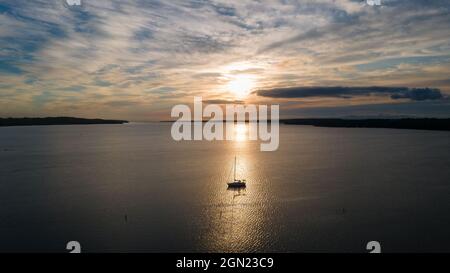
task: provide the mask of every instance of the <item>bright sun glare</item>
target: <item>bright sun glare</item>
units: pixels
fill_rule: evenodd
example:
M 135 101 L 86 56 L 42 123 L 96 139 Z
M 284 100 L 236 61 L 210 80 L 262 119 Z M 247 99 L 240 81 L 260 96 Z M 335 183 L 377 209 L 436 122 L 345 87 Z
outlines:
M 247 134 L 247 125 L 245 124 L 236 124 L 234 128 L 235 134 L 235 141 L 242 142 L 246 140 Z
M 254 87 L 255 84 L 253 79 L 249 77 L 245 76 L 236 76 L 236 77 L 230 80 L 227 85 L 227 89 L 235 95 L 237 99 L 242 99 L 249 95 L 249 94 Z

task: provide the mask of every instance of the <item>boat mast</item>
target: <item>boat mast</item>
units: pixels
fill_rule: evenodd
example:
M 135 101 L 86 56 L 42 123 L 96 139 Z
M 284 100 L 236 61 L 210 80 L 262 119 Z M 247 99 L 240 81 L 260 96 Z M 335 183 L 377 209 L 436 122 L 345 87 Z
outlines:
M 235 155 L 235 159 L 234 170 L 234 181 L 236 181 L 236 157 Z

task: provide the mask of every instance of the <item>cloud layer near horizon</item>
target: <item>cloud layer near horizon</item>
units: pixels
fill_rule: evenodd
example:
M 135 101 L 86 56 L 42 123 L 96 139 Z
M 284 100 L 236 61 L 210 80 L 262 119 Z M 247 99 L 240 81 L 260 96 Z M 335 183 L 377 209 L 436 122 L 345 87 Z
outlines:
M 229 0 L 225 1 L 194 0 L 164 1 L 152 0 L 116 1 L 84 0 L 81 7 L 70 7 L 62 0 L 5 0 L 0 3 L 0 116 L 17 116 L 68 115 L 145 120 L 167 116 L 173 104 L 191 101 L 194 94 L 210 101 L 240 101 L 227 88 L 227 84 L 235 78 L 248 77 L 254 82 L 253 90 L 273 90 L 309 86 L 331 87 L 336 86 L 405 86 L 405 92 L 388 92 L 374 96 L 343 94 L 332 96 L 289 97 L 292 101 L 281 100 L 282 108 L 303 107 L 342 107 L 350 105 L 390 104 L 395 109 L 393 102 L 405 104 L 415 101 L 430 103 L 428 99 L 448 96 L 450 89 L 450 0 L 384 0 L 381 7 L 370 7 L 362 1 L 340 0 L 293 1 L 278 0 L 256 1 Z M 279 102 L 278 97 L 252 95 L 246 98 L 246 102 Z M 449 104 L 443 103 L 437 106 L 441 114 L 449 114 Z M 346 95 L 350 97 L 345 100 L 339 98 Z M 415 103 L 410 106 L 421 110 Z
M 259 96 L 274 98 L 298 98 L 321 97 L 326 97 L 350 99 L 359 96 L 389 95 L 391 99 L 408 99 L 414 101 L 437 100 L 449 99 L 443 95 L 439 89 L 423 88 L 391 87 L 372 86 L 370 87 L 347 87 L 337 86 L 335 87 L 301 87 L 279 88 L 264 90 L 260 90 L 255 93 Z

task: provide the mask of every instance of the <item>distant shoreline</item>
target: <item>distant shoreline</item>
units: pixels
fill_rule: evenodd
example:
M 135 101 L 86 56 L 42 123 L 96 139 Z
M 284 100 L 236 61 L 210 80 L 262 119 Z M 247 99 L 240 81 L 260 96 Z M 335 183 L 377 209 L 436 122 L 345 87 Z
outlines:
M 310 125 L 320 127 L 331 127 L 354 128 L 375 128 L 398 129 L 434 130 L 450 131 L 450 119 L 424 118 L 403 118 L 401 119 L 292 119 L 280 120 L 281 123 L 289 125 Z
M 439 118 L 411 118 L 389 119 L 350 119 L 328 118 L 305 118 L 301 119 L 282 119 L 278 121 L 282 124 L 291 125 L 307 125 L 319 127 L 350 128 L 375 128 L 398 129 L 432 130 L 445 131 L 450 131 L 450 118 L 443 119 Z M 159 122 L 175 122 L 169 120 Z M 258 120 L 253 122 L 259 122 Z M 208 122 L 204 120 L 203 122 Z
M 46 117 L 44 118 L 0 118 L 0 127 L 21 126 L 32 126 L 55 125 L 80 125 L 101 124 L 121 124 L 128 123 L 128 121 L 122 120 L 93 119 L 89 119 L 72 117 Z

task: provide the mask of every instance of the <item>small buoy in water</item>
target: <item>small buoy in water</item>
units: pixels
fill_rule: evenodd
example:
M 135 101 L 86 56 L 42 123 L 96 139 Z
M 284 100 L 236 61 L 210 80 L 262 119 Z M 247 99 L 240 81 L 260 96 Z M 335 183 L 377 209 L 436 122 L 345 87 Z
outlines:
M 127 214 L 126 213 L 124 217 L 125 221 L 126 223 L 128 219 Z

